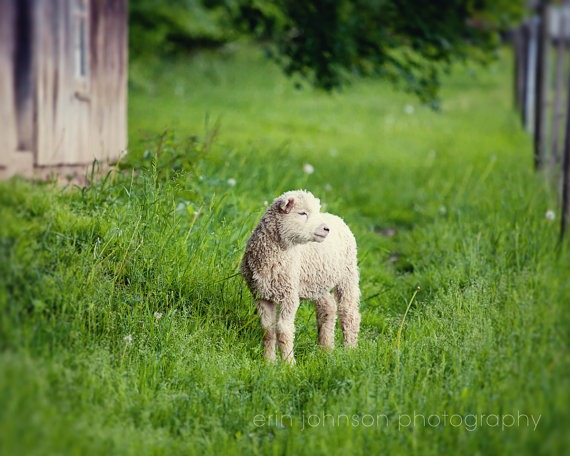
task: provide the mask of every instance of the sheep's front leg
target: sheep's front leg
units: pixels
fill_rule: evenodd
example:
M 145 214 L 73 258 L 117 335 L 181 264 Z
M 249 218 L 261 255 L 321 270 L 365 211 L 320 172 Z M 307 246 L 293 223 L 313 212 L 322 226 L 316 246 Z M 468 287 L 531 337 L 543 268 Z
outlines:
M 261 325 L 264 332 L 263 338 L 264 346 L 264 358 L 268 361 L 276 361 L 276 318 L 277 320 L 276 304 L 273 302 L 265 300 L 257 300 L 256 305 L 260 319 Z
M 336 321 L 337 305 L 332 295 L 328 294 L 315 301 L 319 343 L 325 350 L 332 350 L 334 347 L 334 330 Z
M 280 314 L 277 323 L 277 338 L 281 354 L 283 360 L 290 364 L 295 364 L 293 349 L 294 337 L 295 330 L 294 323 L 295 318 L 299 305 L 299 299 L 294 300 L 292 299 L 283 302 L 280 307 Z

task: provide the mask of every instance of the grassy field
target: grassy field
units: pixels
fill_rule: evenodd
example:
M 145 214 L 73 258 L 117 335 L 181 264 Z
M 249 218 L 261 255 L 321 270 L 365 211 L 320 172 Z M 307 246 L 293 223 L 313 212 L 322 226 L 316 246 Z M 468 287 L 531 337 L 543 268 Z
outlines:
M 431 112 L 409 97 L 379 83 L 360 82 L 333 96 L 295 87 L 255 49 L 243 48 L 221 54 L 199 55 L 185 61 L 138 64 L 131 68 L 129 156 L 87 188 L 14 180 L 0 183 L 0 455 L 278 454 L 564 454 L 570 447 L 569 392 L 570 264 L 568 246 L 556 253 L 558 223 L 544 215 L 558 206 L 542 175 L 533 174 L 531 144 L 511 109 L 509 56 L 487 69 L 459 67 L 445 82 L 442 113 Z M 260 327 L 249 294 L 237 272 L 245 241 L 264 209 L 264 202 L 293 188 L 308 188 L 353 228 L 359 245 L 363 319 L 359 349 L 324 353 L 317 348 L 314 308 L 303 303 L 296 318 L 296 367 L 263 363 Z

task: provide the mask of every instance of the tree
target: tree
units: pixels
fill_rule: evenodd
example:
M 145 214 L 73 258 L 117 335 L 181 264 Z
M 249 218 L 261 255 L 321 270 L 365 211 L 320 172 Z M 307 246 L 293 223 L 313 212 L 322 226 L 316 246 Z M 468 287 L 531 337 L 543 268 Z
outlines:
M 146 57 L 150 55 L 157 55 L 166 56 L 180 54 L 194 50 L 220 46 L 234 37 L 235 33 L 229 28 L 223 26 L 227 19 L 227 10 L 214 4 L 210 4 L 205 0 L 170 0 L 166 2 L 162 0 L 129 0 L 129 49 L 131 58 Z
M 523 15 L 525 0 L 305 0 L 237 0 L 226 4 L 234 23 L 243 31 L 269 43 L 272 50 L 272 55 L 288 75 L 299 75 L 317 87 L 330 91 L 348 82 L 353 75 L 388 79 L 399 86 L 418 95 L 422 101 L 430 103 L 437 108 L 437 96 L 442 73 L 448 70 L 454 61 L 469 59 L 486 62 L 500 46 L 500 35 Z

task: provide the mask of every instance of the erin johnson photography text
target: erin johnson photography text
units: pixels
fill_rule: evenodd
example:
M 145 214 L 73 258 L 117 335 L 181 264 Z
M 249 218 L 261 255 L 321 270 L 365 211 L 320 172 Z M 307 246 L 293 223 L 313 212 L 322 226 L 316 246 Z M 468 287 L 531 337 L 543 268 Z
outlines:
M 471 432 L 484 428 L 489 428 L 504 431 L 521 428 L 536 431 L 542 418 L 542 414 L 530 414 L 519 411 L 501 414 L 489 413 L 470 413 L 464 414 L 444 412 L 434 413 L 425 413 L 414 411 L 410 413 L 390 414 L 332 414 L 328 413 L 295 415 L 281 414 L 259 414 L 254 416 L 252 420 L 256 427 L 271 427 L 286 428 L 297 427 L 302 430 L 324 426 L 347 426 L 367 428 L 382 428 L 395 427 L 400 431 L 417 429 L 421 428 L 434 429 L 448 427 Z

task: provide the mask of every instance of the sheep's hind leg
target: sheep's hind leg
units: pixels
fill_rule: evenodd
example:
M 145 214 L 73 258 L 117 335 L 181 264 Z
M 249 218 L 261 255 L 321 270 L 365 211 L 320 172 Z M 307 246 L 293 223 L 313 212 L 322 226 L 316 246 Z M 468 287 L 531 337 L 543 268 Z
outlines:
M 333 290 L 338 303 L 338 314 L 343 335 L 343 342 L 345 346 L 353 348 L 357 346 L 358 337 L 360 326 L 361 317 L 358 309 L 360 294 L 358 286 L 358 280 L 340 284 Z
M 278 343 L 281 353 L 282 359 L 286 362 L 292 365 L 295 364 L 295 360 L 293 351 L 294 335 L 295 331 L 294 322 L 296 313 L 299 306 L 299 300 L 295 301 L 283 302 L 280 307 L 280 314 L 277 323 L 277 337 Z
M 256 305 L 260 319 L 261 325 L 264 332 L 263 338 L 264 348 L 264 358 L 268 361 L 276 361 L 276 318 L 277 320 L 276 304 L 273 302 L 265 300 L 257 300 Z
M 320 346 L 327 350 L 332 350 L 334 347 L 334 330 L 336 321 L 337 305 L 332 295 L 328 294 L 315 301 L 316 314 L 318 330 L 318 337 Z

